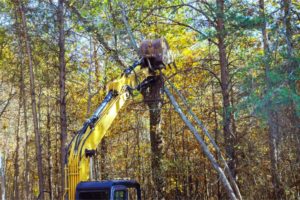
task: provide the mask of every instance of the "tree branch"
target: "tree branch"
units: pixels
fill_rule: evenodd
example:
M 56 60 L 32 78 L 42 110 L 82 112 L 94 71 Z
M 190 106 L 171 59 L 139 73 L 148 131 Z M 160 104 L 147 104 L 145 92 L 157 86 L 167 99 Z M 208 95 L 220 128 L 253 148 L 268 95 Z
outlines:
M 100 34 L 98 30 L 94 25 L 81 15 L 81 14 L 77 9 L 77 8 L 72 5 L 71 6 L 69 1 L 66 1 L 66 5 L 71 11 L 71 12 L 75 14 L 79 20 L 80 21 L 82 22 L 84 29 L 88 32 L 96 34 L 96 38 L 99 42 L 104 48 L 107 52 L 112 53 L 112 55 L 115 61 L 123 67 L 123 68 L 127 66 L 122 62 L 122 61 L 120 58 L 117 50 L 110 47 L 107 42 L 105 42 L 104 36 Z

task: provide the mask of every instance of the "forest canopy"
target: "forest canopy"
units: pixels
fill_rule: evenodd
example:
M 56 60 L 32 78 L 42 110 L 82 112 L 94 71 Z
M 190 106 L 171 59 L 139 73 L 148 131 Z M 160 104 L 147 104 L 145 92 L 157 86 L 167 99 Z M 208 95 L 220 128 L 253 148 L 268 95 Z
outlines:
M 63 199 L 65 184 L 65 158 L 68 154 L 67 146 L 105 97 L 108 83 L 120 77 L 124 70 L 140 59 L 139 46 L 143 41 L 165 38 L 176 63 L 162 71 L 164 78 L 161 85 L 167 85 L 177 99 L 184 98 L 184 102 L 178 101 L 180 106 L 188 105 L 184 112 L 193 112 L 201 121 L 220 149 L 221 155 L 192 116 L 188 118 L 196 128 L 218 162 L 225 160 L 237 190 L 244 199 L 300 199 L 300 4 L 298 0 L 201 0 L 197 1 L 183 0 L 146 0 L 142 1 L 94 0 L 79 1 L 73 0 L 0 0 L 0 153 L 1 199 Z M 137 180 L 141 185 L 143 199 L 227 199 L 228 195 L 220 177 L 187 125 L 174 109 L 171 101 L 162 90 L 158 90 L 156 99 L 147 102 L 146 93 L 134 92 L 127 106 L 121 110 L 97 149 L 95 157 L 95 177 L 100 180 L 127 178 Z

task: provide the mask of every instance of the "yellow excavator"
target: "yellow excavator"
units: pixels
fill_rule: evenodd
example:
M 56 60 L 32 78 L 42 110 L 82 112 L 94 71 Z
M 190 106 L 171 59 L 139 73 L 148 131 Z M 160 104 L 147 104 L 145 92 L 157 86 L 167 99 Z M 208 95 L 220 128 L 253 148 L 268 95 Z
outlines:
M 103 101 L 88 120 L 83 125 L 83 126 L 72 139 L 69 145 L 65 163 L 65 186 L 64 199 L 73 200 L 92 200 L 96 199 L 107 200 L 111 199 L 124 200 L 128 199 L 128 189 L 132 187 L 135 192 L 135 199 L 141 200 L 140 186 L 136 181 L 126 180 L 94 181 L 93 168 L 93 158 L 97 148 L 102 139 L 107 132 L 116 117 L 134 90 L 140 91 L 144 88 L 149 86 L 154 79 L 154 77 L 159 75 L 161 70 L 166 68 L 166 66 L 172 63 L 172 57 L 167 43 L 165 39 L 159 39 L 155 40 L 147 40 L 142 43 L 140 49 L 140 60 L 136 61 L 133 65 L 123 71 L 121 75 L 117 80 L 110 82 L 107 86 L 107 94 Z
M 133 180 L 116 180 L 94 181 L 93 162 L 97 147 L 119 113 L 126 103 L 133 91 L 143 91 L 153 84 L 158 76 L 162 76 L 161 71 L 172 65 L 176 68 L 173 58 L 166 40 L 162 38 L 155 40 L 147 40 L 143 42 L 140 47 L 140 59 L 131 66 L 123 71 L 120 77 L 107 85 L 107 94 L 103 101 L 92 115 L 83 125 L 83 126 L 72 139 L 69 145 L 65 161 L 65 187 L 63 199 L 68 200 L 123 200 L 134 199 L 141 200 L 141 192 L 139 183 Z M 233 200 L 242 199 L 239 189 L 219 148 L 211 136 L 206 128 L 195 114 L 189 108 L 185 99 L 169 80 L 164 77 L 168 83 L 176 92 L 187 108 L 188 113 L 195 121 L 198 127 L 200 127 L 220 157 L 226 171 L 224 172 L 211 151 L 209 149 L 204 139 L 184 113 L 166 86 L 164 90 L 175 110 L 193 134 L 198 142 L 201 148 L 218 174 L 229 198 Z

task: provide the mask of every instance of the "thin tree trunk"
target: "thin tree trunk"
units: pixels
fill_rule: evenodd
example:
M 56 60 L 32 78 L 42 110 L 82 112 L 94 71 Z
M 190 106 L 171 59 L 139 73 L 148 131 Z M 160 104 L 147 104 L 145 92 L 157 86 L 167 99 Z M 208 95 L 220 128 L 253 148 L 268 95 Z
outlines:
M 19 164 L 18 166 L 19 160 L 19 155 L 20 139 L 19 135 L 20 129 L 20 123 L 22 103 L 22 95 L 21 97 L 22 89 L 22 67 L 24 66 L 21 66 L 20 75 L 20 79 L 19 86 L 20 92 L 18 114 L 17 124 L 16 137 L 16 147 L 15 151 L 14 170 L 14 191 L 13 199 L 19 200 L 20 199 L 19 190 Z M 19 55 L 21 60 L 23 59 L 22 54 L 21 52 Z
M 122 16 L 122 20 L 125 26 L 127 32 L 129 36 L 131 42 L 131 46 L 133 47 L 136 52 L 138 52 L 138 47 L 134 37 L 133 33 L 131 29 L 131 27 L 128 22 L 127 19 L 127 17 L 125 7 L 122 3 L 121 1 L 119 4 L 119 5 L 121 9 Z
M 237 131 L 236 122 L 234 116 L 234 111 L 232 111 L 231 113 L 230 111 L 231 127 L 231 132 L 233 136 L 232 142 L 231 145 L 232 143 L 232 147 L 234 150 L 234 145 L 235 147 L 238 142 L 237 137 Z M 231 108 L 229 109 L 233 110 L 235 104 L 234 93 L 233 89 L 231 86 L 230 93 L 230 97 L 231 95 L 230 100 Z M 239 161 L 237 156 L 235 156 L 235 150 L 234 153 L 234 161 L 235 167 L 238 166 L 238 161 Z M 234 178 L 238 176 L 236 169 L 235 171 Z M 236 180 L 235 180 L 236 182 L 238 181 Z
M 51 123 L 50 125 L 51 120 L 50 105 L 49 101 L 49 97 L 47 97 L 47 121 L 46 125 L 47 135 L 47 155 L 48 173 L 48 182 L 49 192 L 50 200 L 52 200 L 53 196 L 52 183 L 52 172 L 51 155 Z M 47 86 L 50 87 L 50 85 Z
M 20 137 L 19 138 L 20 121 L 20 116 L 21 104 L 20 102 L 19 108 L 17 124 L 16 137 L 16 147 L 15 151 L 14 166 L 14 183 L 13 181 L 14 187 L 14 191 L 13 199 L 18 200 L 20 199 L 19 194 L 19 163 L 19 147 L 20 147 L 19 143 Z
M 5 169 L 6 164 L 4 163 L 6 163 L 5 154 L 3 156 L 3 152 L 0 152 L 0 166 L 1 182 L 1 198 L 2 200 L 6 200 L 6 173 Z
M 130 146 L 129 141 L 129 134 L 130 133 L 126 132 L 126 143 L 124 148 L 124 152 L 125 168 L 125 177 L 129 177 L 129 163 L 128 165 L 129 159 L 128 159 L 129 157 L 129 144 Z
M 106 137 L 103 137 L 102 141 L 101 139 L 100 157 L 101 155 L 100 171 L 100 179 L 102 180 L 106 180 L 108 178 L 108 174 L 106 168 L 107 170 L 107 144 Z
M 29 169 L 28 142 L 28 130 L 27 111 L 27 105 L 25 89 L 25 76 L 24 69 L 25 71 L 24 61 L 24 57 L 21 65 L 21 92 L 22 102 L 23 112 L 24 130 L 25 137 L 24 146 L 24 164 L 25 162 L 24 171 L 24 175 L 25 193 L 25 200 L 31 199 L 31 197 L 29 189 Z
M 61 180 L 61 177 L 59 173 L 61 167 L 60 156 L 60 150 L 59 150 L 61 146 L 59 143 L 59 142 L 61 135 L 59 129 L 60 131 L 60 124 L 59 126 L 60 121 L 56 121 L 55 130 L 56 135 L 55 136 L 55 144 L 54 149 L 56 150 L 55 153 L 55 162 L 54 166 L 55 166 L 54 170 L 55 178 L 54 185 L 59 185 Z M 59 188 L 60 187 L 55 187 L 55 192 L 54 199 L 59 199 L 61 194 L 60 194 L 61 192 Z M 59 102 L 57 102 L 55 106 L 56 108 L 56 113 L 58 113 L 59 107 Z M 58 94 L 57 95 L 58 97 Z
M 16 4 L 19 14 L 21 18 L 22 29 L 21 29 L 24 36 L 24 38 L 26 46 L 26 51 L 28 59 L 29 64 L 30 82 L 31 103 L 32 109 L 32 113 L 34 129 L 35 137 L 36 154 L 39 183 L 39 192 L 41 193 L 40 198 L 42 200 L 44 199 L 44 193 L 43 195 L 44 187 L 44 182 L 42 158 L 42 150 L 40 140 L 40 136 L 41 137 L 39 128 L 37 112 L 36 107 L 35 83 L 35 77 L 34 73 L 32 55 L 30 41 L 27 30 L 27 25 L 25 13 L 25 9 L 22 1 L 16 0 Z
M 187 143 L 185 140 L 185 131 L 183 128 L 181 136 L 182 148 L 182 155 L 181 162 L 183 163 L 187 163 L 186 159 L 187 159 L 186 153 L 187 155 L 186 145 L 187 147 L 186 143 Z M 187 198 L 187 185 L 185 177 L 183 172 L 185 171 L 185 166 L 181 165 L 183 166 L 180 166 L 181 176 L 181 180 L 183 187 L 183 195 L 182 193 L 183 197 L 183 198 Z M 188 137 L 187 138 L 188 140 Z
M 235 154 L 234 147 L 234 136 L 231 130 L 231 112 L 230 107 L 229 84 L 229 80 L 228 61 L 226 53 L 225 37 L 226 37 L 225 29 L 224 24 L 224 0 L 216 0 L 218 12 L 217 10 L 217 24 L 216 28 L 217 30 L 218 44 L 219 58 L 219 62 L 221 70 L 221 85 L 223 101 L 223 128 L 226 154 L 228 159 L 228 166 L 235 180 L 236 174 Z
M 277 123 L 275 119 L 276 114 L 272 107 L 272 100 L 270 99 L 267 106 L 268 124 L 269 129 L 268 129 L 270 153 L 271 167 L 272 182 L 274 190 L 274 198 L 278 200 L 284 198 L 284 190 L 282 187 L 279 174 L 278 171 L 278 145 L 277 147 L 278 139 L 278 132 Z M 263 19 L 262 30 L 261 28 L 262 33 L 263 45 L 265 57 L 264 67 L 265 67 L 266 90 L 268 91 L 272 89 L 272 85 L 270 77 L 270 53 L 268 43 L 266 26 L 265 13 L 264 0 L 259 0 L 260 15 Z
M 61 133 L 60 137 L 61 145 L 61 196 L 63 196 L 63 194 L 65 187 L 64 176 L 65 178 L 65 169 L 64 171 L 65 164 L 66 148 L 67 130 L 67 126 L 66 105 L 66 97 L 65 88 L 66 72 L 65 51 L 65 41 L 64 20 L 64 0 L 59 0 L 57 16 L 59 33 L 59 40 L 58 44 L 59 48 L 59 65 L 60 73 L 59 77 L 60 97 L 60 129 Z
M 88 83 L 87 87 L 88 91 L 87 110 L 86 117 L 87 115 L 87 119 L 89 117 L 90 113 L 91 106 L 92 94 L 91 89 L 92 79 L 93 57 L 93 48 L 92 37 L 90 37 L 90 53 L 89 55 L 90 59 L 88 71 Z
M 136 137 L 137 152 L 138 166 L 138 180 L 141 180 L 142 179 L 144 183 L 144 178 L 142 178 L 142 172 L 141 155 L 141 147 L 140 142 L 141 144 L 140 139 L 140 130 L 142 130 L 142 128 L 140 124 L 141 124 L 140 120 L 141 120 L 138 116 L 137 112 L 136 114 L 136 118 L 137 126 L 135 131 Z
M 214 128 L 215 136 L 215 143 L 218 145 L 219 136 L 218 129 L 219 126 L 217 116 L 217 112 L 215 96 L 214 83 L 212 83 L 212 98 L 213 108 L 214 118 L 215 130 Z M 217 187 L 217 198 L 220 199 L 221 199 L 220 182 L 218 178 Z M 218 152 L 216 152 L 216 160 L 218 161 L 219 159 Z
M 109 174 L 108 175 L 107 158 L 107 152 L 108 146 L 106 136 L 104 136 L 101 141 L 100 148 L 100 158 L 101 156 L 100 165 L 100 178 L 101 180 L 105 180 L 107 179 Z M 104 67 L 103 79 L 104 89 L 105 91 L 106 87 L 105 89 L 107 79 L 106 74 L 106 64 L 107 60 L 105 60 Z M 96 52 L 94 52 L 94 56 L 96 56 Z M 96 78 L 98 75 L 100 74 L 96 74 Z
M 26 200 L 29 199 L 29 180 L 28 175 L 29 177 L 29 173 L 28 152 L 27 142 L 28 140 L 28 130 L 27 113 L 26 96 L 25 89 L 25 85 L 24 81 L 25 77 L 24 73 L 25 67 L 25 61 L 23 49 L 23 40 L 22 27 L 20 23 L 20 18 L 19 14 L 20 14 L 18 9 L 15 9 L 16 26 L 18 42 L 18 46 L 20 63 L 20 91 L 20 99 L 23 109 L 24 132 L 25 133 L 24 152 L 24 166 L 25 164 L 24 171 L 24 175 L 25 191 L 25 195 L 24 199 Z
M 96 87 L 99 87 L 100 85 L 99 86 L 100 82 L 100 66 L 98 60 L 97 54 L 97 50 L 96 41 L 95 43 L 94 39 L 92 39 L 93 43 L 92 41 L 93 45 L 92 44 L 93 48 L 93 58 L 95 69 L 95 74 L 94 72 L 95 78 L 95 83 Z

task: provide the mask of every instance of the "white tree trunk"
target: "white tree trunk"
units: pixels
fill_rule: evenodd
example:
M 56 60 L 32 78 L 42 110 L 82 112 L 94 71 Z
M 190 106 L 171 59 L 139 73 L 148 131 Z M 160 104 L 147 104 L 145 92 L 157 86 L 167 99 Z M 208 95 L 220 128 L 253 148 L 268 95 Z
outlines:
M 6 200 L 5 194 L 6 192 L 5 188 L 6 190 L 5 184 L 6 180 L 5 173 L 5 155 L 3 155 L 2 151 L 0 154 L 0 167 L 1 183 L 1 194 L 2 200 Z

